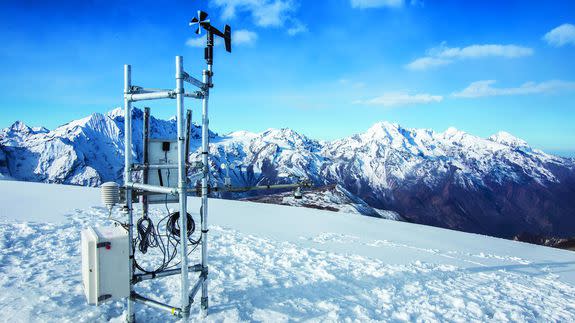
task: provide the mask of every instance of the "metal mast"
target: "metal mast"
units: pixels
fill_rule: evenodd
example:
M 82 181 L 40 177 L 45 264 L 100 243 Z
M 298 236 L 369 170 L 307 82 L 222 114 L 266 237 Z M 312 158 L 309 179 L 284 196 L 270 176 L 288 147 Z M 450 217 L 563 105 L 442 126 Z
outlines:
M 212 69 L 213 63 L 213 57 L 214 35 L 222 37 L 224 40 L 226 51 L 231 52 L 231 29 L 227 24 L 223 33 L 211 25 L 207 13 L 198 10 L 198 15 L 190 20 L 190 26 L 196 27 L 195 34 L 201 34 L 201 28 L 206 29 L 206 45 L 204 55 L 208 69 L 203 70 L 203 77 L 202 82 L 198 82 L 190 77 L 189 83 L 200 85 L 203 91 L 202 106 L 202 169 L 203 175 L 201 183 L 201 245 L 202 273 L 200 277 L 201 282 L 201 308 L 202 316 L 206 317 L 208 309 L 208 255 L 207 251 L 208 245 L 208 205 L 209 183 L 209 122 L 208 111 L 209 89 L 213 87 L 212 80 L 213 73 Z
M 187 150 L 184 145 L 187 143 L 187 136 L 185 122 L 186 122 L 184 104 L 184 91 L 183 80 L 184 76 L 183 63 L 183 56 L 176 56 L 176 88 L 177 114 L 177 136 L 178 164 L 178 186 L 180 214 L 179 221 L 180 219 L 181 273 L 181 306 L 183 318 L 185 322 L 189 317 L 190 309 L 188 268 L 188 255 L 187 248 L 188 244 L 187 229 L 187 181 L 186 162 L 187 158 L 185 154 Z
M 124 175 L 124 183 L 128 183 L 132 181 L 131 179 L 132 175 L 131 171 L 132 163 L 132 120 L 131 101 L 127 96 L 131 91 L 131 65 L 124 65 L 124 147 L 125 160 Z M 133 235 L 133 221 L 132 198 L 132 190 L 126 184 L 125 191 L 126 210 L 128 217 L 128 228 L 129 264 L 129 275 L 130 281 L 132 280 L 134 271 L 134 260 Z M 127 321 L 131 323 L 135 321 L 134 304 L 131 298 L 128 298 L 127 303 Z M 131 294 L 134 286 L 130 283 L 130 292 Z
M 206 269 L 202 274 L 203 280 L 202 285 L 201 306 L 202 316 L 206 316 L 208 308 L 208 283 L 207 276 L 208 256 L 207 252 L 208 232 L 207 226 L 208 216 L 208 194 L 209 172 L 209 126 L 208 109 L 209 89 L 211 85 L 212 67 L 213 61 L 211 56 L 208 60 L 206 56 L 207 65 L 207 69 L 203 71 L 203 82 L 206 88 L 202 102 L 202 158 L 203 170 L 201 204 L 201 240 L 202 267 Z M 208 38 L 206 50 L 206 54 L 213 52 L 213 37 L 208 30 Z

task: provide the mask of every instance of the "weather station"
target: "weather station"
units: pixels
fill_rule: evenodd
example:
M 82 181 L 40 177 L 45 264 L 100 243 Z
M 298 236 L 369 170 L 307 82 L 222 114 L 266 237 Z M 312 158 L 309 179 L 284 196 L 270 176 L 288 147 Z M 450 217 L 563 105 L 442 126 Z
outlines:
M 204 28 L 206 35 L 204 58 L 207 66 L 202 72 L 202 81 L 193 77 L 184 70 L 183 56 L 175 56 L 175 89 L 152 89 L 132 84 L 131 65 L 124 65 L 124 181 L 122 185 L 112 182 L 104 183 L 101 187 L 102 201 L 112 215 L 113 209 L 118 208 L 125 218 L 108 227 L 90 227 L 82 231 L 81 240 L 83 286 L 88 303 L 95 305 L 123 298 L 127 300 L 127 322 L 135 322 L 135 303 L 143 304 L 168 313 L 185 321 L 189 318 L 191 305 L 200 291 L 200 311 L 202 316 L 208 316 L 208 203 L 210 194 L 216 192 L 244 192 L 254 190 L 279 189 L 293 189 L 295 198 L 302 198 L 302 189 L 312 186 L 306 179 L 292 184 L 234 187 L 229 175 L 230 166 L 222 165 L 222 169 L 227 169 L 223 187 L 210 183 L 210 167 L 208 101 L 213 83 L 214 36 L 223 38 L 225 51 L 232 52 L 231 26 L 226 25 L 223 32 L 212 26 L 207 13 L 200 11 L 189 23 L 199 35 Z M 141 163 L 133 163 L 134 142 L 132 136 L 132 103 L 142 100 L 176 99 L 177 138 L 150 139 L 150 108 L 145 108 L 143 122 L 143 145 Z M 166 304 L 136 292 L 133 287 L 145 280 L 157 279 L 180 274 L 180 302 L 179 306 Z M 202 101 L 201 124 L 201 161 L 189 161 L 190 136 L 192 111 L 183 109 L 185 97 Z M 188 213 L 187 196 L 201 196 L 199 234 L 192 214 Z M 137 259 L 153 249 L 161 260 L 160 265 L 153 269 L 147 268 Z M 166 203 L 167 215 L 158 221 L 154 221 L 149 215 L 149 204 Z M 188 173 L 198 169 L 202 181 L 199 186 L 192 185 Z M 200 260 L 190 265 L 189 254 L 200 246 Z M 142 205 L 141 216 L 136 220 L 134 206 L 137 202 Z M 178 203 L 178 211 L 170 212 L 167 207 L 167 203 Z M 198 88 L 194 91 L 185 91 L 184 82 Z M 194 283 L 190 284 L 190 273 L 197 273 Z M 174 264 L 178 257 L 179 252 L 179 262 Z

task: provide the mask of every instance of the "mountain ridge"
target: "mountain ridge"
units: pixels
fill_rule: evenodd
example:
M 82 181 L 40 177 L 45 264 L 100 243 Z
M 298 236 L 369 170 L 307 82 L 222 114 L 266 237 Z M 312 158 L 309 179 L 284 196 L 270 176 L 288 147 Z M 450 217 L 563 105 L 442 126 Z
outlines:
M 214 183 L 222 184 L 227 173 L 220 165 L 229 165 L 232 184 L 244 186 L 286 183 L 305 178 L 320 186 L 336 184 L 374 208 L 396 212 L 407 221 L 509 238 L 522 233 L 558 236 L 572 236 L 575 229 L 575 159 L 555 156 L 531 147 L 523 140 L 505 132 L 482 138 L 451 127 L 442 132 L 425 129 L 405 128 L 395 123 L 385 121 L 376 123 L 365 132 L 330 141 L 315 140 L 288 128 L 267 130 L 260 133 L 237 131 L 222 135 L 211 132 L 210 157 L 211 176 Z M 50 131 L 40 127 L 32 128 L 20 121 L 0 131 L 0 175 L 18 180 L 94 186 L 110 180 L 121 182 L 123 165 L 123 109 L 114 109 L 105 114 L 98 113 L 70 122 Z M 157 119 L 151 116 L 151 138 L 173 138 L 176 134 L 176 121 Z M 142 149 L 142 110 L 133 109 L 134 161 L 139 162 Z M 189 160 L 200 160 L 200 126 L 193 124 Z

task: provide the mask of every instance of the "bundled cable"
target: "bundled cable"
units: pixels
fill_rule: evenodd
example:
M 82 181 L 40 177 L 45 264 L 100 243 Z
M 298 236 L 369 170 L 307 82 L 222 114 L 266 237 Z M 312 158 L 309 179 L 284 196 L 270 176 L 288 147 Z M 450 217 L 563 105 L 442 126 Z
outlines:
M 167 221 L 166 226 L 166 232 L 172 235 L 175 239 L 179 241 L 180 239 L 181 230 L 179 222 L 180 216 L 180 212 L 179 211 L 170 214 Z M 187 212 L 187 236 L 190 240 L 190 236 L 195 232 L 195 223 L 191 215 Z
M 139 250 L 144 254 L 146 254 L 149 247 L 158 247 L 158 237 L 155 230 L 154 226 L 153 221 L 151 221 L 149 217 L 146 216 L 139 219 L 136 226 L 138 237 L 139 244 L 138 245 Z
M 180 212 L 173 212 L 168 214 L 158 221 L 156 227 L 150 218 L 146 217 L 140 218 L 137 222 L 136 228 L 138 235 L 134 242 L 134 246 L 138 246 L 139 251 L 145 254 L 149 248 L 158 248 L 162 255 L 162 260 L 158 267 L 152 270 L 146 269 L 141 266 L 134 257 L 134 266 L 145 273 L 157 273 L 167 269 L 173 268 L 179 265 L 179 261 L 174 264 L 171 263 L 177 257 L 178 251 L 178 247 L 182 241 L 180 236 L 181 228 L 179 223 L 180 217 Z M 191 215 L 187 212 L 187 226 L 186 230 L 187 240 L 186 242 L 193 246 L 188 253 L 188 255 L 196 250 L 201 241 L 201 236 L 196 240 L 192 239 L 195 231 L 195 222 Z
M 137 237 L 134 241 L 133 247 L 138 246 L 138 250 L 143 254 L 147 253 L 149 248 L 155 248 L 157 247 L 162 256 L 162 261 L 155 269 L 144 269 L 134 256 L 134 266 L 144 273 L 153 274 L 178 266 L 180 262 L 172 263 L 177 256 L 178 252 L 178 247 L 181 242 L 180 212 L 170 212 L 168 205 L 168 200 L 166 194 L 164 202 L 167 214 L 154 225 L 154 221 L 145 215 L 136 222 Z M 190 214 L 186 212 L 186 218 L 187 222 L 186 233 L 187 239 L 183 243 L 194 245 L 188 252 L 188 256 L 197 248 L 201 241 L 201 236 L 196 240 L 192 239 L 196 228 L 194 220 Z M 167 186 L 170 186 L 170 170 L 167 170 L 167 177 L 166 175 Z

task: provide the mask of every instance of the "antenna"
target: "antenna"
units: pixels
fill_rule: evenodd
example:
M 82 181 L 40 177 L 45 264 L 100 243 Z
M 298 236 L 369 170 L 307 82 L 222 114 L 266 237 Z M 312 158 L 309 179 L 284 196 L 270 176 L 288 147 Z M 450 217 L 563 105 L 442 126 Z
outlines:
M 225 25 L 223 32 L 212 26 L 209 19 L 207 19 L 208 15 L 207 13 L 202 11 L 198 11 L 197 16 L 192 18 L 189 23 L 189 25 L 196 28 L 195 33 L 199 35 L 201 34 L 201 28 L 205 29 L 207 33 L 207 38 L 205 52 L 205 58 L 208 64 L 211 65 L 213 61 L 213 47 L 214 43 L 213 36 L 215 35 L 223 38 L 225 46 L 226 51 L 231 53 L 231 28 L 229 25 Z

